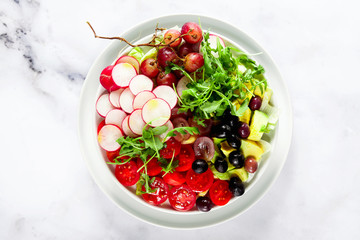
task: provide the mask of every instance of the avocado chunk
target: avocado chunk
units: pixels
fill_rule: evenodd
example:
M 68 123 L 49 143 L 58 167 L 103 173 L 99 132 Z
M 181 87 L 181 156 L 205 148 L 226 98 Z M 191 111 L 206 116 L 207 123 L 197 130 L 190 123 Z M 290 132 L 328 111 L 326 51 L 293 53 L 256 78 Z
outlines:
M 269 119 L 268 115 L 263 112 L 256 110 L 255 109 L 254 114 L 251 120 L 250 129 L 250 134 L 248 137 L 249 140 L 258 141 L 260 140 L 264 132 L 264 129 L 266 129 Z
M 244 122 L 248 124 L 250 123 L 251 115 L 252 112 L 251 112 L 250 108 L 247 108 L 245 112 L 244 112 L 242 116 L 239 116 L 239 121 Z
M 213 173 L 215 177 L 221 180 L 228 180 L 230 179 L 230 175 L 229 171 L 225 172 L 226 173 L 221 173 L 216 170 L 214 165 L 211 165 L 210 168 Z
M 223 141 L 225 142 L 221 142 L 220 146 L 222 147 L 220 148 L 222 152 L 226 157 L 227 159 L 228 157 L 231 152 L 236 150 L 236 149 L 230 146 L 227 141 Z
M 261 157 L 264 152 L 264 151 L 258 143 L 250 140 L 243 140 L 245 139 L 241 140 L 241 149 L 243 153 L 245 158 L 249 157 L 247 156 L 252 156 L 258 161 Z
M 242 167 L 242 168 L 230 170 L 228 173 L 229 173 L 230 177 L 234 176 L 238 176 L 241 180 L 242 182 L 246 182 L 248 178 L 248 174 L 249 175 L 247 171 L 246 171 L 244 167 Z

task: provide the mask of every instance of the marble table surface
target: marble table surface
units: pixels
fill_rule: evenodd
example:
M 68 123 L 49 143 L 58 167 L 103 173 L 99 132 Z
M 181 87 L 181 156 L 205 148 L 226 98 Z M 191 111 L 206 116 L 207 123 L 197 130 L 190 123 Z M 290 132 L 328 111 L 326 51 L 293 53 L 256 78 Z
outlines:
M 360 239 L 360 182 L 359 139 L 360 131 L 359 78 L 357 74 L 360 64 L 360 18 L 357 1 L 284 1 L 163 1 L 119 0 L 89 1 L 1 0 L 0 5 L 0 78 L 1 144 L 0 191 L 0 239 L 193 239 L 237 239 Z M 289 87 L 294 113 L 294 127 L 292 144 L 287 161 L 280 176 L 267 194 L 253 207 L 242 215 L 226 223 L 205 229 L 182 231 L 156 227 L 132 217 L 112 203 L 95 184 L 80 153 L 77 134 L 77 117 L 80 92 L 88 70 L 97 56 L 110 42 L 94 39 L 85 21 L 89 21 L 105 35 L 117 34 L 147 19 L 160 15 L 184 12 L 209 15 L 232 23 L 252 36 L 272 55 Z

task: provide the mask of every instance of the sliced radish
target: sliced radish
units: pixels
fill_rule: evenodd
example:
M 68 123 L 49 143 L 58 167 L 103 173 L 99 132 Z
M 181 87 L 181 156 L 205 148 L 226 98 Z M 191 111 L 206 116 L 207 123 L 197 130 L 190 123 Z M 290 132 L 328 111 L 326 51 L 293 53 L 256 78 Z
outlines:
M 99 144 L 104 150 L 109 151 L 115 151 L 119 149 L 120 149 L 120 145 L 116 142 L 116 140 L 123 136 L 124 136 L 122 130 L 117 126 L 109 124 L 110 125 L 104 125 L 101 129 L 98 134 L 98 140 Z
M 123 121 L 127 115 L 123 110 L 117 109 L 112 109 L 114 110 L 109 111 L 107 115 L 106 116 L 105 120 L 105 124 L 112 124 L 117 126 L 121 128 L 121 125 Z
M 171 109 L 175 107 L 177 103 L 178 97 L 177 99 L 177 95 L 172 87 L 165 85 L 161 85 L 157 87 L 153 90 L 153 92 L 157 98 L 161 98 L 168 102 L 171 108 Z
M 142 115 L 142 110 L 140 109 L 136 109 L 130 114 L 129 119 L 129 127 L 132 132 L 138 135 L 142 135 L 143 128 L 144 128 L 146 124 L 143 120 Z
M 137 74 L 136 70 L 131 64 L 127 63 L 120 63 L 116 65 L 115 65 L 112 71 L 112 77 L 116 85 L 117 85 L 120 87 L 128 87 L 130 80 Z
M 147 102 L 145 104 L 142 109 L 142 117 L 145 123 L 146 123 L 153 127 L 164 125 L 170 118 L 171 114 L 171 109 L 168 103 L 164 100 L 160 98 L 153 98 L 155 99 L 151 99 Z
M 187 84 L 191 82 L 191 80 L 185 76 L 181 78 L 178 83 L 176 88 L 178 96 L 181 97 L 182 95 L 182 91 L 188 89 L 187 86 Z
M 109 97 L 109 99 L 112 105 L 117 108 L 121 108 L 120 107 L 119 99 L 121 94 L 124 90 L 124 88 L 121 88 L 115 91 L 110 92 Z
M 129 136 L 130 137 L 135 137 L 138 135 L 136 134 L 130 129 L 129 124 L 129 119 L 130 115 L 129 115 L 127 116 L 126 116 L 122 123 L 121 127 L 125 135 Z
M 174 127 L 171 121 L 169 119 L 169 122 L 168 120 L 164 126 L 168 127 L 167 131 L 160 135 L 159 136 L 160 140 L 163 141 L 166 136 L 168 132 L 174 129 Z M 164 140 L 167 141 L 170 137 L 168 136 L 167 139 Z
M 119 101 L 121 107 L 125 112 L 130 113 L 133 111 L 133 102 L 135 95 L 132 94 L 129 88 L 126 88 L 122 93 L 120 96 Z
M 123 56 L 119 58 L 115 63 L 115 65 L 121 63 L 127 63 L 131 64 L 136 70 L 138 74 L 139 72 L 140 64 L 137 59 L 131 56 Z
M 148 77 L 142 74 L 139 74 L 132 78 L 129 84 L 129 87 L 131 91 L 134 95 L 136 95 L 141 92 L 146 90 L 151 91 L 153 88 L 153 81 Z
M 101 116 L 105 118 L 108 112 L 114 109 L 114 107 L 110 102 L 109 98 L 109 94 L 107 93 L 103 93 L 98 99 L 96 103 L 96 107 L 97 113 Z
M 139 93 L 135 96 L 133 103 L 133 108 L 135 109 L 142 108 L 145 103 L 149 100 L 157 97 L 155 95 L 153 92 L 149 91 L 143 91 Z

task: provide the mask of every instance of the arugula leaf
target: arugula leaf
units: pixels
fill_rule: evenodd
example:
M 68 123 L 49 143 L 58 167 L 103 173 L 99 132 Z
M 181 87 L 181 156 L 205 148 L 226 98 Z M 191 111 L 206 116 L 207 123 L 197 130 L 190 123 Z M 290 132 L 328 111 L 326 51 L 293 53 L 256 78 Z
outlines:
M 194 79 L 190 76 L 188 72 L 184 70 L 184 68 L 177 65 L 171 62 L 168 64 L 171 66 L 171 70 L 179 70 L 188 78 L 193 82 L 194 82 Z
M 174 130 L 169 131 L 164 139 L 164 142 L 168 137 L 175 136 L 176 136 L 175 132 L 176 132 L 180 133 L 184 135 L 189 133 L 190 135 L 199 134 L 200 134 L 199 129 L 196 127 L 179 127 L 177 128 L 172 129 Z
M 240 109 L 236 109 L 236 107 L 233 103 L 232 105 L 232 109 L 231 107 L 232 114 L 239 117 L 243 115 L 246 110 L 248 109 L 249 100 L 248 98 L 244 100 L 244 101 L 239 108 Z
M 230 109 L 232 114 L 240 117 L 247 108 L 248 101 L 244 101 L 244 103 L 238 110 L 232 102 L 239 98 L 243 100 L 250 94 L 253 95 L 253 92 L 257 86 L 262 93 L 266 90 L 267 82 L 263 75 L 264 69 L 261 65 L 257 65 L 255 61 L 247 56 L 243 51 L 236 49 L 237 57 L 233 56 L 234 47 L 223 47 L 218 39 L 215 49 L 211 48 L 208 41 L 209 37 L 209 31 L 203 34 L 204 39 L 201 43 L 201 50 L 204 60 L 204 66 L 199 70 L 202 70 L 193 76 L 193 81 L 187 84 L 187 89 L 182 91 L 182 96 L 179 102 L 181 113 L 190 110 L 199 119 L 208 119 L 212 117 L 220 117 L 226 109 Z M 242 64 L 246 69 L 243 74 L 238 68 L 238 64 Z M 176 64 L 172 63 L 172 69 L 183 69 L 179 66 L 176 67 Z

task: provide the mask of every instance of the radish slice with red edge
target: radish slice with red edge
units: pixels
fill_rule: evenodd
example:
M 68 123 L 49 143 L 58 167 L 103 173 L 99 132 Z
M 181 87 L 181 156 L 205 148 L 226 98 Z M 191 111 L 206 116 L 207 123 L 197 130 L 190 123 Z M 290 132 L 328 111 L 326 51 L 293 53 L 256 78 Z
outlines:
M 109 97 L 109 99 L 112 105 L 117 108 L 121 108 L 120 107 L 119 99 L 121 94 L 124 90 L 124 88 L 121 88 L 115 91 L 110 92 Z
M 161 126 L 165 124 L 170 118 L 171 114 L 171 109 L 168 103 L 164 100 L 160 98 L 153 98 L 155 99 L 151 99 L 147 102 L 145 104 L 142 109 L 142 117 L 145 123 L 146 123 L 153 127 Z
M 133 108 L 135 109 L 142 108 L 145 103 L 149 100 L 157 97 L 155 95 L 153 92 L 149 91 L 143 91 L 139 93 L 135 96 L 133 103 Z
M 160 85 L 153 90 L 153 92 L 156 96 L 158 98 L 164 99 L 169 104 L 171 109 L 175 107 L 177 103 L 178 99 L 177 95 L 172 87 L 165 85 Z
M 137 137 L 137 134 L 136 134 L 130 129 L 129 124 L 129 119 L 130 115 L 129 115 L 127 116 L 126 116 L 121 125 L 123 127 L 121 127 L 125 135 L 129 136 L 130 137 Z
M 169 122 L 168 120 L 164 126 L 166 126 L 168 129 L 164 133 L 159 135 L 160 140 L 163 141 L 164 141 L 164 139 L 169 131 L 173 130 L 174 128 L 174 127 L 171 121 L 169 119 Z M 165 142 L 166 141 L 171 137 L 169 135 L 166 140 L 165 138 Z
M 153 88 L 153 81 L 148 77 L 142 74 L 139 74 L 132 78 L 129 84 L 129 87 L 131 91 L 134 95 L 136 95 L 141 92 L 146 90 L 151 91 Z
M 126 88 L 122 93 L 120 96 L 119 101 L 121 107 L 125 112 L 130 113 L 134 110 L 133 107 L 133 102 L 135 95 L 132 94 L 129 88 Z
M 142 115 L 142 110 L 140 109 L 135 109 L 129 116 L 129 127 L 132 132 L 138 135 L 142 135 L 143 128 L 144 128 L 146 124 L 143 120 Z
M 131 64 L 127 63 L 120 63 L 116 65 L 115 65 L 112 71 L 112 77 L 116 85 L 123 88 L 128 87 L 130 80 L 137 74 L 136 70 Z
M 114 109 L 114 107 L 110 102 L 109 98 L 109 94 L 107 93 L 103 94 L 98 98 L 98 99 L 96 103 L 96 108 L 97 112 L 100 116 L 105 118 L 108 112 Z
M 138 74 L 139 73 L 140 65 L 140 64 L 137 59 L 131 56 L 123 56 L 121 57 L 116 61 L 114 65 L 121 63 L 127 63 L 131 64 L 136 70 Z
M 105 120 L 105 124 L 112 124 L 117 126 L 121 128 L 121 125 L 123 121 L 126 117 L 128 115 L 122 110 L 118 109 L 114 109 L 110 111 L 109 111 L 107 115 L 106 116 Z
M 108 125 L 104 125 L 100 130 L 98 134 L 98 140 L 99 144 L 104 150 L 109 151 L 115 151 L 121 148 L 118 142 L 116 142 L 116 140 L 123 136 L 125 136 L 124 135 L 121 129 L 117 126 L 110 124 Z
M 182 91 L 188 89 L 187 86 L 187 84 L 191 82 L 191 80 L 185 76 L 181 78 L 177 84 L 177 87 L 176 88 L 178 96 L 181 97 L 182 95 Z

